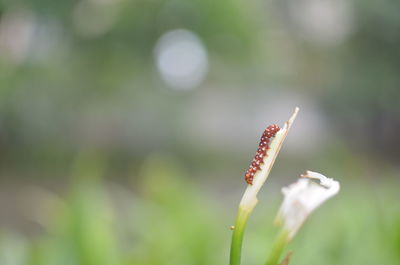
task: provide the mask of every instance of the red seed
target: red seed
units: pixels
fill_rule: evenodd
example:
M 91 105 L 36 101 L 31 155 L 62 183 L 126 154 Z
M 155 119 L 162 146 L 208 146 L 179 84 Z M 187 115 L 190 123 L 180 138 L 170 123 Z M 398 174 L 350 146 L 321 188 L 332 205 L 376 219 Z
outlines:
M 257 153 L 264 155 L 265 155 L 266 151 L 267 151 L 266 146 L 263 146 L 258 148 Z

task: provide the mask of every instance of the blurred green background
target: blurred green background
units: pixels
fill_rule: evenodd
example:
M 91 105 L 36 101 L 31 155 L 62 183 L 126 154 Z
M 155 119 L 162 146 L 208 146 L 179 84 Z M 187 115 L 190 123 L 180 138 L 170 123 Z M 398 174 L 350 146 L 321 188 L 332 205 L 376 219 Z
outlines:
M 301 110 L 265 187 L 260 194 L 260 202 L 251 218 L 244 241 L 243 264 L 263 264 L 277 231 L 272 223 L 282 198 L 280 188 L 292 182 L 306 169 L 318 171 L 341 182 L 342 191 L 313 215 L 288 248 L 294 251 L 291 265 L 344 264 L 353 265 L 400 264 L 400 136 L 400 1 L 344 0 L 185 0 L 5 0 L 0 2 L 0 265 L 159 265 L 228 264 L 230 238 L 237 205 L 245 188 L 243 175 L 256 148 L 261 133 L 268 124 L 284 122 L 297 105 Z

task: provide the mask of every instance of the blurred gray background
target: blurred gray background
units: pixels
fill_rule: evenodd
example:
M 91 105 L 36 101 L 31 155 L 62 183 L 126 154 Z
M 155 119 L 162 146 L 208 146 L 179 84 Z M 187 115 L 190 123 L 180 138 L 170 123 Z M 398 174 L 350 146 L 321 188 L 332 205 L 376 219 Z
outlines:
M 243 175 L 254 153 L 261 133 L 271 123 L 282 125 L 297 105 L 301 109 L 272 173 L 262 200 L 271 201 L 272 210 L 265 208 L 269 222 L 260 215 L 254 221 L 270 226 L 281 197 L 279 188 L 292 182 L 306 169 L 319 171 L 342 182 L 344 196 L 335 205 L 339 215 L 328 209 L 319 217 L 321 224 L 337 216 L 343 216 L 342 222 L 338 222 L 337 235 L 324 250 L 319 249 L 321 260 L 304 250 L 299 251 L 296 264 L 394 264 L 400 260 L 399 169 L 400 145 L 400 2 L 387 0 L 268 0 L 264 1 L 220 0 L 81 0 L 77 1 L 23 0 L 5 0 L 0 3 L 0 264 L 7 264 L 187 264 L 225 264 L 230 235 L 225 229 L 233 222 L 234 213 L 244 187 Z M 91 190 L 110 201 L 112 221 L 103 227 L 96 222 L 104 204 L 95 196 L 90 197 Z M 258 247 L 244 253 L 250 263 L 261 263 L 268 248 Z M 141 226 L 158 219 L 161 231 L 175 231 L 164 236 L 159 230 L 154 236 L 142 232 Z M 307 241 L 311 250 L 319 246 L 310 228 Z M 254 238 L 258 233 L 254 230 L 249 246 L 268 239 L 267 234 Z M 376 235 L 362 239 L 366 232 L 363 225 L 377 228 Z M 192 209 L 203 209 L 201 217 L 193 216 Z M 182 222 L 189 226 L 186 230 L 178 225 L 176 231 L 170 228 Z M 202 243 L 189 249 L 188 240 Z M 215 247 L 206 240 L 215 235 Z M 357 257 L 357 242 L 364 246 Z M 86 226 L 95 229 L 85 237 Z M 363 211 L 359 203 L 371 206 Z M 169 224 L 168 219 L 163 210 L 172 215 Z M 97 231 L 108 231 L 105 236 Z M 91 244 L 92 240 L 105 243 Z M 132 213 L 132 220 L 125 215 Z

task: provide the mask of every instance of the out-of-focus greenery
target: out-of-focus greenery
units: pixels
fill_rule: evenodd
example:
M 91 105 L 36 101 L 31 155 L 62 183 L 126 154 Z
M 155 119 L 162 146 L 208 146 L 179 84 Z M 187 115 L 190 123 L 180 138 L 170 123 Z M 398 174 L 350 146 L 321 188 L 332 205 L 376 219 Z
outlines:
M 381 0 L 259 0 L 251 1 L 229 0 L 77 0 L 65 1 L 43 0 L 8 0 L 0 2 L 0 265 L 88 265 L 227 264 L 232 223 L 244 184 L 242 178 L 260 133 L 267 123 L 281 123 L 297 104 L 301 111 L 276 164 L 245 235 L 243 264 L 263 264 L 277 231 L 272 225 L 281 197 L 279 190 L 305 169 L 315 170 L 341 181 L 342 192 L 316 212 L 290 246 L 294 251 L 292 264 L 400 264 L 399 156 L 400 101 L 400 1 Z M 183 29 L 199 39 L 207 58 L 206 77 L 195 86 L 184 91 L 165 83 L 158 68 L 157 45 L 166 33 Z
M 185 174 L 178 162 L 169 156 L 157 154 L 149 158 L 142 167 L 141 173 L 144 181 L 137 188 L 140 195 L 134 194 L 125 186 L 117 185 L 109 186 L 100 179 L 104 161 L 83 154 L 74 171 L 76 179 L 70 192 L 61 197 L 38 190 L 32 198 L 42 205 L 34 205 L 39 209 L 47 204 L 46 210 L 36 217 L 44 231 L 42 235 L 27 239 L 15 232 L 3 231 L 0 235 L 0 263 L 8 265 L 27 264 L 80 264 L 84 265 L 113 264 L 138 264 L 142 265 L 171 264 L 226 264 L 230 237 L 229 225 L 233 218 L 232 208 L 228 212 L 224 203 L 219 203 L 217 195 L 207 196 L 207 192 L 199 190 L 185 179 Z M 398 264 L 400 260 L 400 206 L 398 202 L 398 190 L 393 186 L 383 185 L 372 188 L 367 185 L 362 189 L 350 181 L 342 181 L 342 193 L 312 215 L 288 250 L 294 250 L 292 264 Z M 279 204 L 278 196 L 271 196 L 275 199 L 262 201 L 250 221 L 244 245 L 244 264 L 263 264 L 278 230 L 273 227 L 272 222 Z

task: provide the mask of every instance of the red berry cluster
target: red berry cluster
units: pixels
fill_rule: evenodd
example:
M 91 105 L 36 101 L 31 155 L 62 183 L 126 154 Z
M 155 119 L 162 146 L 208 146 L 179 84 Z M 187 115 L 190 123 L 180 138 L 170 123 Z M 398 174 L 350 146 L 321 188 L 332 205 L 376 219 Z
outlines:
M 278 126 L 274 124 L 267 127 L 263 133 L 256 154 L 253 159 L 251 164 L 245 174 L 245 179 L 247 183 L 251 185 L 253 183 L 253 179 L 255 174 L 260 168 L 263 163 L 263 160 L 266 155 L 267 151 L 269 148 L 269 143 L 272 137 L 274 137 L 276 133 L 280 130 L 279 126 Z

